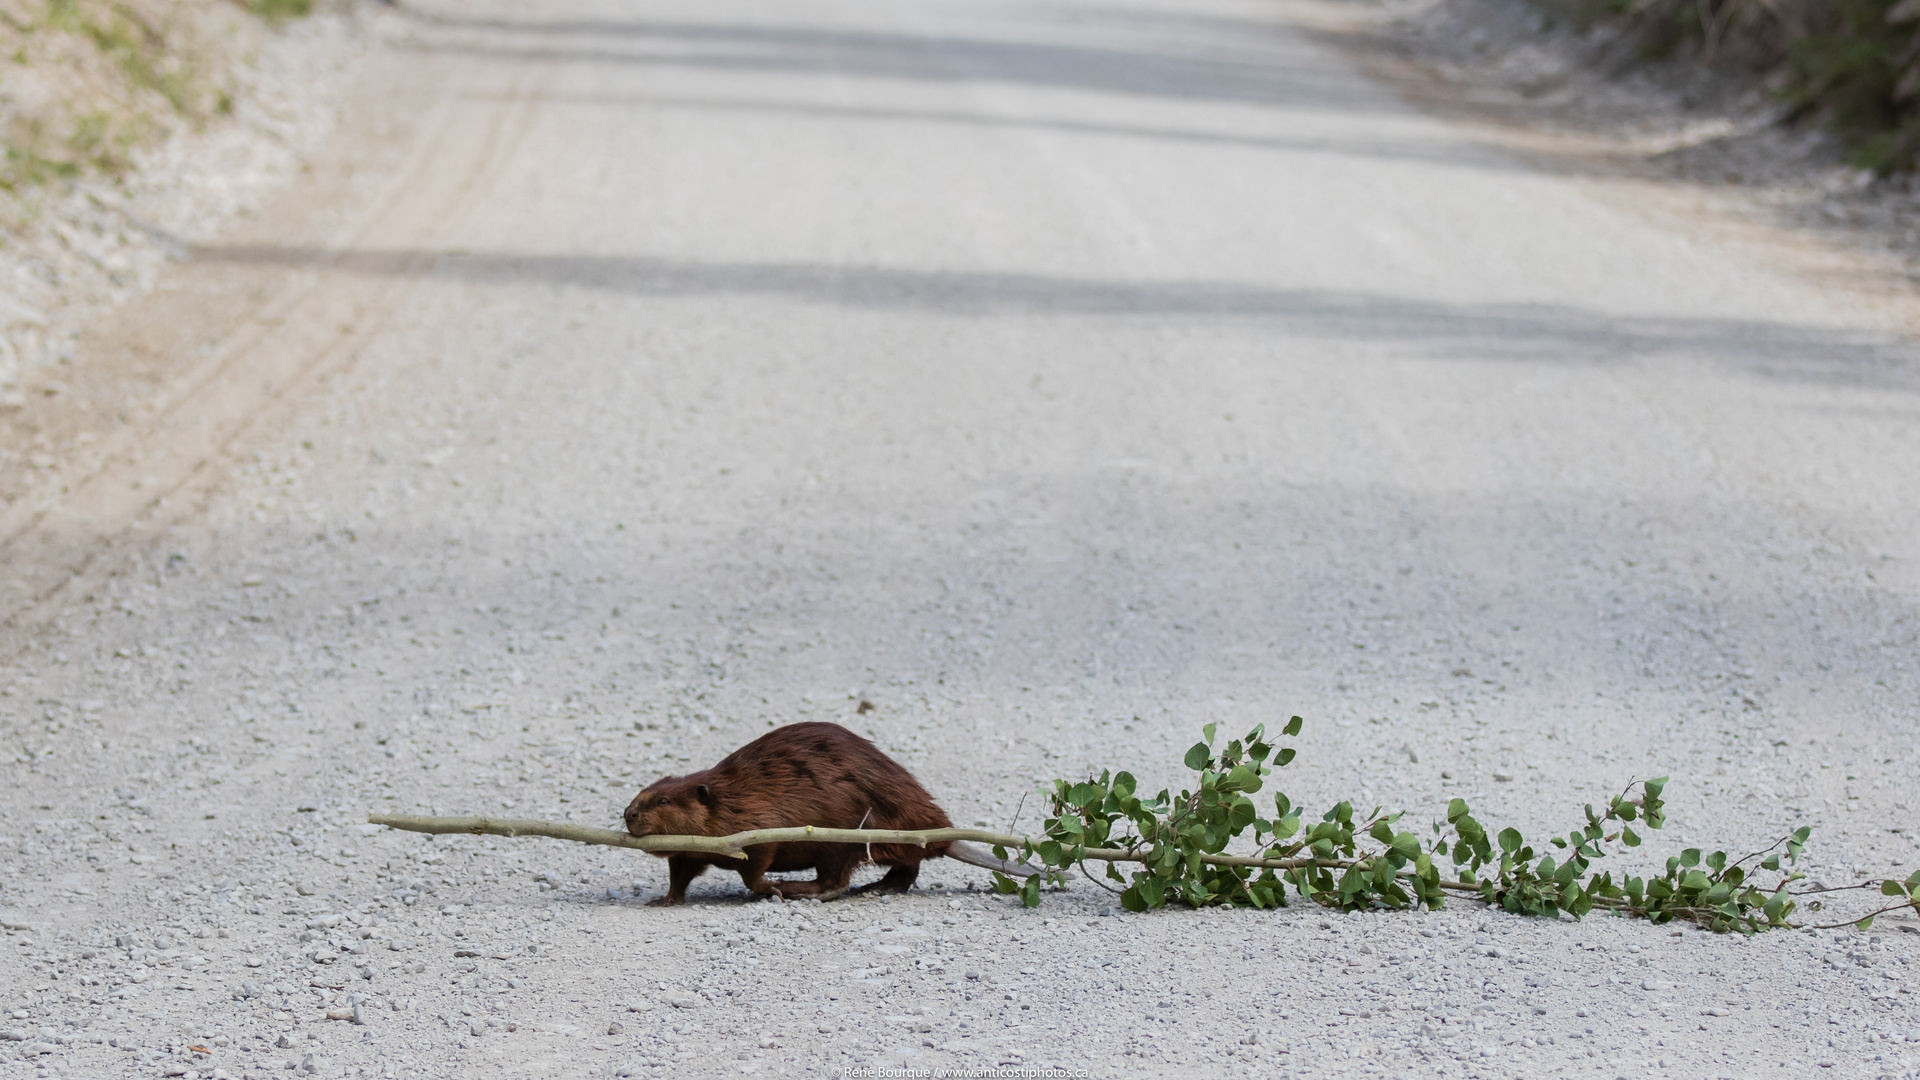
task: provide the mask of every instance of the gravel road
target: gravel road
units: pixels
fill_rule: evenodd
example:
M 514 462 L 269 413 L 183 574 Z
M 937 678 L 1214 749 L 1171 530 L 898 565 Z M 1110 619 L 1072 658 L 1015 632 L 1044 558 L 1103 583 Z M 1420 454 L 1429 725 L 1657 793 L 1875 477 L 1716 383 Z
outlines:
M 1670 775 L 1671 824 L 1636 855 L 1652 867 L 1687 844 L 1745 850 L 1812 824 L 1811 875 L 1836 884 L 1919 867 L 1920 373 L 1897 311 L 1634 212 L 1631 188 L 1525 165 L 1368 83 L 1328 41 L 1342 9 L 1239 1 L 785 0 L 412 0 L 378 32 L 330 151 L 284 193 L 80 342 L 70 392 L 46 408 L 29 487 L 0 518 L 9 639 L 0 676 L 0 1077 L 823 1076 L 862 1066 L 1021 1066 L 1089 1076 L 1912 1077 L 1920 1066 L 1920 922 L 1744 938 L 1613 920 L 1530 921 L 1460 902 L 1437 914 L 1178 911 L 1129 916 L 1087 881 L 1022 910 L 968 866 L 934 862 L 910 897 L 754 903 L 728 874 L 701 878 L 687 907 L 656 910 L 664 863 L 555 841 L 404 835 L 363 825 L 367 812 L 502 813 L 611 826 L 635 789 L 799 719 L 848 723 L 909 765 L 960 824 L 1035 825 L 1034 783 L 1120 766 L 1169 785 L 1199 727 L 1308 718 L 1283 787 L 1315 810 L 1344 797 L 1435 818 L 1459 795 L 1487 822 L 1547 831 L 1638 776 Z

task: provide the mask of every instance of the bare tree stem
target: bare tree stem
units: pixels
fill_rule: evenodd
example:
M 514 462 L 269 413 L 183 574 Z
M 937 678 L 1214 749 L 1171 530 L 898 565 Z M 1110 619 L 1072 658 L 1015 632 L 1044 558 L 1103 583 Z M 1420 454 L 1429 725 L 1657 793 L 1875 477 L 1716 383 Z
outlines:
M 745 858 L 745 847 L 760 844 L 801 841 L 862 844 L 883 843 L 923 846 L 936 842 L 962 840 L 999 846 L 1016 853 L 1029 842 L 1026 838 L 976 829 L 890 830 L 817 828 L 810 826 L 746 831 L 721 837 L 659 835 L 636 837 L 617 830 L 527 819 L 372 814 L 367 820 L 373 824 L 422 833 L 547 837 L 663 854 L 681 852 L 713 854 L 733 858 Z M 1308 867 L 1343 869 L 1356 865 L 1350 861 L 1311 858 L 1271 859 L 1249 856 L 1215 854 L 1200 856 L 1203 862 L 1214 865 L 1287 870 Z M 1082 848 L 1080 858 L 1108 862 L 1145 862 L 1148 856 L 1138 851 L 1115 848 Z M 1478 885 L 1441 881 L 1439 887 L 1457 892 L 1478 892 Z

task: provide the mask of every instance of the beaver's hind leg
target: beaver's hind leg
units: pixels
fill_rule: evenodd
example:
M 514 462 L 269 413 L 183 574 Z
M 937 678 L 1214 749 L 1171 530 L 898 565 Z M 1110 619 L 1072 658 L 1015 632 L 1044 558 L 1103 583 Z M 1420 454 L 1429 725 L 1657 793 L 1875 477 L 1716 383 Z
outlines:
M 920 867 L 918 862 L 894 865 L 882 879 L 856 888 L 851 891 L 856 895 L 903 893 L 910 891 L 916 880 Z
M 811 881 L 784 881 L 777 884 L 778 891 L 785 898 L 810 897 L 825 901 L 839 898 L 846 890 L 854 870 L 864 858 L 862 849 L 849 845 L 837 845 L 845 850 L 824 856 L 815 866 L 816 878 Z
M 769 895 L 781 898 L 791 895 L 790 883 L 768 881 L 764 875 L 774 860 L 775 844 L 749 849 L 747 862 L 738 869 L 744 885 L 752 892 L 759 895 Z

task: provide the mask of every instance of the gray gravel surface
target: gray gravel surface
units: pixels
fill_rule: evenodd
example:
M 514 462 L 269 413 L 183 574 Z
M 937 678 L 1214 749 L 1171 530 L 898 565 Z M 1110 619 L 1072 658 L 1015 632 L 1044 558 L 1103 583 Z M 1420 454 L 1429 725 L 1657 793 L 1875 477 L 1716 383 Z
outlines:
M 1535 172 L 1372 86 L 1313 40 L 1325 11 L 1227 0 L 1175 3 L 527 2 L 411 5 L 371 49 L 328 161 L 82 344 L 78 365 L 173 364 L 101 441 L 65 443 L 3 551 L 14 627 L 0 685 L 0 1077 L 821 1075 L 868 1065 L 1061 1067 L 1090 1075 L 1911 1076 L 1920 1062 L 1916 921 L 1749 939 L 1612 920 L 1533 922 L 1459 902 L 1438 914 L 1178 911 L 1128 916 L 1086 881 L 1027 911 L 987 893 L 981 871 L 935 862 L 912 895 L 817 904 L 750 901 L 727 875 L 701 878 L 688 907 L 654 910 L 665 866 L 636 854 L 535 840 L 401 835 L 361 825 L 369 811 L 500 812 L 608 825 L 641 783 L 707 763 L 774 724 L 828 718 L 873 735 L 964 824 L 1035 824 L 1034 783 L 1119 766 L 1166 785 L 1199 727 L 1309 718 L 1283 787 L 1312 809 L 1346 798 L 1436 818 L 1460 795 L 1487 821 L 1544 832 L 1636 777 L 1670 774 L 1671 824 L 1636 855 L 1650 867 L 1689 843 L 1746 850 L 1810 823 L 1812 875 L 1836 883 L 1914 869 L 1920 470 L 1914 354 L 1882 309 L 1645 220 L 1577 178 Z

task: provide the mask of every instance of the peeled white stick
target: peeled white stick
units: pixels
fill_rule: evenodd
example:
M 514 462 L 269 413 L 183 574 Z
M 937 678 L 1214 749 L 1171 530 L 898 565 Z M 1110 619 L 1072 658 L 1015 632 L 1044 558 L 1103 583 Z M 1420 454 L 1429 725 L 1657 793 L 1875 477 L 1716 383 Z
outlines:
M 1022 878 L 1036 876 L 1042 872 L 1037 868 L 1009 860 L 1000 859 L 994 856 L 990 847 L 966 840 L 956 840 L 951 842 L 947 851 L 947 857 L 976 866 Z
M 700 852 L 744 859 L 744 848 L 753 844 L 804 840 L 868 844 L 885 843 L 924 845 L 934 842 L 952 841 L 947 855 L 960 861 L 1019 877 L 1030 877 L 1042 873 L 1039 869 L 992 855 L 991 845 L 1018 851 L 1026 841 L 1022 838 L 971 829 L 898 830 L 830 829 L 809 826 L 751 831 L 720 837 L 653 835 L 638 838 L 622 831 L 529 819 L 370 814 L 369 823 L 409 831 L 438 834 L 466 833 L 479 835 L 542 836 L 604 846 L 616 846 L 652 852 Z

